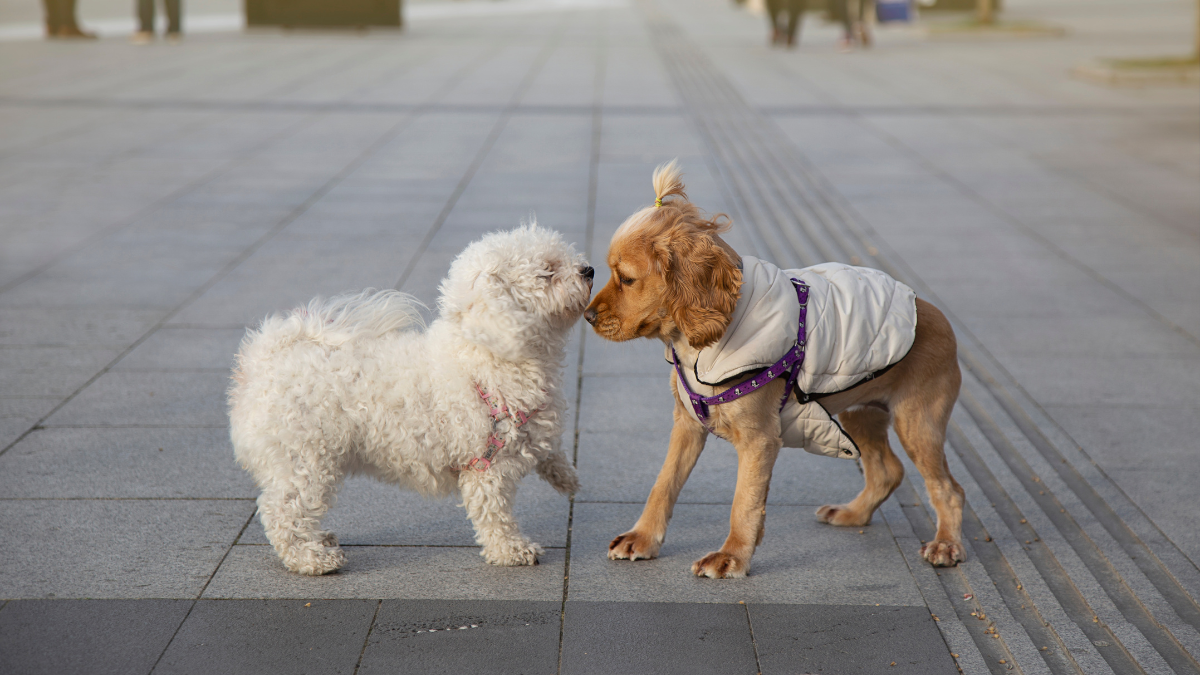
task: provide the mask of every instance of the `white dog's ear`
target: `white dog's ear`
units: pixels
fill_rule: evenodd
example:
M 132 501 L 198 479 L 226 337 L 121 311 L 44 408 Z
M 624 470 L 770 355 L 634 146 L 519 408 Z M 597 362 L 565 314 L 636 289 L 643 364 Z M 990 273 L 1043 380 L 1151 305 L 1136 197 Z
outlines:
M 459 311 L 460 328 L 464 338 L 487 349 L 501 359 L 512 361 L 519 360 L 526 356 L 536 323 L 533 316 L 519 306 L 511 296 L 503 290 L 503 284 L 496 279 L 477 278 L 472 284 L 477 292 L 468 304 Z

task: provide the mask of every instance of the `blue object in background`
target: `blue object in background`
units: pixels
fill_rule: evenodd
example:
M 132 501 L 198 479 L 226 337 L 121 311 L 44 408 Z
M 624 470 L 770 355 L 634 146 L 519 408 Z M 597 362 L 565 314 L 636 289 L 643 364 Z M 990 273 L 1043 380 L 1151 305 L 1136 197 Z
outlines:
M 876 9 L 877 19 L 879 23 L 896 22 L 907 22 L 911 20 L 911 9 L 909 0 L 876 0 Z

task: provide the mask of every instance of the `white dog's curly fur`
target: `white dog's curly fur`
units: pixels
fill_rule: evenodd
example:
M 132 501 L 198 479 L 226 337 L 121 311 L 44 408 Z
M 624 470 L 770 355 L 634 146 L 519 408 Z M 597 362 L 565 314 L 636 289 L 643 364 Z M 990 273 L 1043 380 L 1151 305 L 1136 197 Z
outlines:
M 560 380 L 568 335 L 590 298 L 592 270 L 557 233 L 534 225 L 488 235 L 467 247 L 453 262 L 440 288 L 439 317 L 423 332 L 416 299 L 397 291 L 368 291 L 327 300 L 315 299 L 306 307 L 266 318 L 257 329 L 248 331 L 239 352 L 229 395 L 232 443 L 238 460 L 254 477 L 262 491 L 257 503 L 266 534 L 288 570 L 314 576 L 338 570 L 346 560 L 334 534 L 319 528 L 345 475 L 361 472 L 429 496 L 445 496 L 458 489 L 486 561 L 500 565 L 533 565 L 543 549 L 522 535 L 512 512 L 518 482 L 532 470 L 565 495 L 578 488 L 575 469 L 561 449 L 562 420 L 566 407 Z M 476 384 L 512 411 L 536 412 L 523 427 L 500 421 L 496 429 L 506 441 L 483 472 L 464 466 L 484 454 L 493 424 Z

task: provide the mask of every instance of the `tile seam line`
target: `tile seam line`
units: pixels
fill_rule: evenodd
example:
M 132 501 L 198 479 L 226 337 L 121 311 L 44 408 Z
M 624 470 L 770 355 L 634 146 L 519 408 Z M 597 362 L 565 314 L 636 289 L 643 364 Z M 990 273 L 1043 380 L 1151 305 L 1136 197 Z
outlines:
M 607 71 L 605 33 L 607 29 L 607 14 L 602 14 L 599 21 L 596 50 L 596 63 L 594 75 L 591 137 L 589 163 L 587 216 L 585 228 L 584 251 L 585 258 L 590 264 L 592 258 L 598 184 L 598 179 L 603 117 L 603 83 Z M 571 494 L 569 501 L 567 528 L 565 547 L 563 586 L 558 645 L 557 673 L 562 674 L 567 604 L 569 598 L 574 509 L 577 495 Z M 579 352 L 577 367 L 575 413 L 572 455 L 572 465 L 577 467 L 580 436 L 580 424 L 587 331 L 582 324 L 578 324 L 580 329 Z
M 534 59 L 512 96 L 501 112 L 473 159 L 415 251 L 398 279 L 391 288 L 401 290 L 415 270 L 418 263 L 450 215 L 498 140 L 513 114 L 514 110 L 528 91 L 553 52 L 562 41 L 562 21 L 560 21 L 553 35 L 548 39 Z
M 192 598 L 187 611 L 177 626 L 152 666 L 147 672 L 150 675 L 156 670 L 169 648 L 188 619 L 205 591 L 234 547 L 256 515 L 257 508 L 250 514 L 237 535 L 226 550 L 198 593 Z
M 369 644 L 370 637 L 376 624 L 377 619 L 383 600 L 379 599 L 376 604 L 376 607 L 364 639 L 362 647 L 354 668 L 353 673 L 355 675 L 358 673 L 366 650 Z
M 252 243 L 158 321 L 145 333 L 109 363 L 42 417 L 33 425 L 0 451 L 1 457 L 53 415 L 73 400 L 84 390 L 109 371 L 126 356 L 152 336 L 162 326 L 237 268 L 264 245 L 294 222 L 330 191 L 356 170 L 381 147 L 394 138 L 416 118 L 416 113 L 404 116 L 377 138 L 337 173 L 316 190 L 304 201 Z

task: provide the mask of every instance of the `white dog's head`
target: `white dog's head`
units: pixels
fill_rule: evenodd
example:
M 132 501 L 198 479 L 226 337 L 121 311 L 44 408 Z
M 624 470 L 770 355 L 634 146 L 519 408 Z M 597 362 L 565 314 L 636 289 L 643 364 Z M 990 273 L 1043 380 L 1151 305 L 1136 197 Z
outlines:
M 582 256 L 555 231 L 539 227 L 534 222 L 511 231 L 492 233 L 469 245 L 452 263 L 447 277 L 441 284 L 439 306 L 442 318 L 458 325 L 464 338 L 486 348 L 502 360 L 520 360 L 550 349 L 560 349 L 565 343 L 567 330 L 577 321 L 590 298 L 593 270 Z

